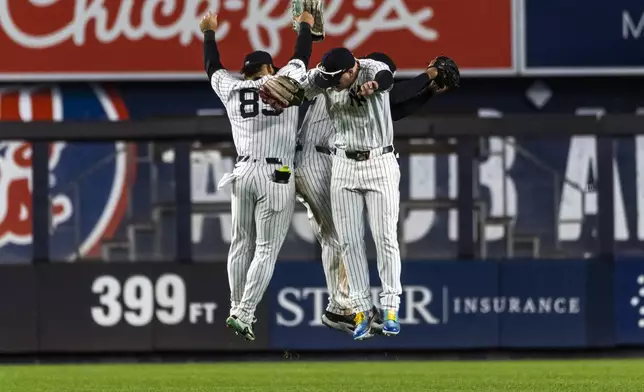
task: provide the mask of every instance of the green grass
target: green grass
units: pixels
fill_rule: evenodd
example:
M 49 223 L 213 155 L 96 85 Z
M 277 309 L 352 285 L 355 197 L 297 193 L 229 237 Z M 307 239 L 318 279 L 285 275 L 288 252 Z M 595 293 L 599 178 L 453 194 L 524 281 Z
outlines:
M 602 360 L 574 361 L 559 361 L 403 362 L 305 362 L 291 361 L 279 363 L 174 364 L 154 365 L 73 365 L 52 366 L 46 365 L 0 366 L 0 392 L 54 392 L 77 391 L 108 392 L 124 391 L 149 392 L 219 392 L 300 391 L 304 392 L 345 391 L 349 392 L 370 391 L 404 392 L 439 391 L 443 392 L 460 391 L 564 392 L 569 391 L 580 392 L 603 391 L 617 392 L 644 391 L 644 360 Z

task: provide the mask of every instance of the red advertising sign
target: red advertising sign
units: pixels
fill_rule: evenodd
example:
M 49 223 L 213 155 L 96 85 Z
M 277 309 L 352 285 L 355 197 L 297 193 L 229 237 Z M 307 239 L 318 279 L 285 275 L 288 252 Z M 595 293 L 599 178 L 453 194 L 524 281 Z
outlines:
M 5 60 L 0 63 L 0 80 L 44 79 L 181 79 L 203 77 L 201 44 L 203 39 L 197 24 L 208 7 L 219 14 L 218 40 L 224 64 L 233 71 L 240 68 L 244 54 L 253 50 L 265 50 L 273 55 L 277 64 L 283 64 L 291 56 L 296 36 L 291 27 L 290 0 L 0 0 L 0 52 Z M 512 0 L 325 0 L 325 17 L 326 41 L 314 45 L 313 63 L 331 47 L 346 46 L 359 56 L 375 51 L 385 52 L 393 58 L 402 73 L 415 73 L 424 68 L 431 58 L 443 54 L 453 57 L 463 69 L 465 74 L 510 73 L 514 71 L 513 51 Z

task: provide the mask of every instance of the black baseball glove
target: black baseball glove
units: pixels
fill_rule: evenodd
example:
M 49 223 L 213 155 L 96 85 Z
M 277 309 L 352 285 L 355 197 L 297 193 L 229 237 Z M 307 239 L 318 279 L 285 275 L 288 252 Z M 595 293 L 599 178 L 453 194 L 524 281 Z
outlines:
M 439 74 L 432 81 L 437 85 L 439 89 L 459 87 L 460 79 L 460 72 L 456 63 L 450 58 L 446 56 L 438 56 L 430 63 L 428 68 L 435 68 Z

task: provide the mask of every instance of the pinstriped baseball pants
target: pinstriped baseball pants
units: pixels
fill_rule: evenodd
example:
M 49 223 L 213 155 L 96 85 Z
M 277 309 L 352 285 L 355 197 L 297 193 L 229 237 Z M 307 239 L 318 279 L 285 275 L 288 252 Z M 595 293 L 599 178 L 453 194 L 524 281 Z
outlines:
M 252 322 L 256 308 L 263 296 L 270 282 L 278 255 L 288 232 L 293 214 L 295 198 L 295 185 L 292 177 L 287 185 L 275 183 L 270 178 L 279 165 L 243 162 L 234 170 L 240 174 L 232 184 L 231 201 L 232 228 L 231 243 L 228 258 L 228 276 L 231 293 L 231 314 L 248 323 Z
M 333 222 L 330 189 L 332 161 L 332 157 L 316 151 L 307 149 L 296 154 L 296 165 L 295 178 L 296 192 L 303 200 L 308 212 L 308 217 L 316 237 L 320 243 L 322 252 L 322 260 L 329 296 L 329 302 L 326 310 L 333 313 L 342 315 L 352 313 L 349 297 L 349 291 L 345 268 L 342 259 L 342 251 L 338 240 L 338 236 Z
M 368 220 L 374 240 L 377 253 L 377 265 L 383 291 L 380 296 L 380 304 L 383 309 L 398 310 L 400 304 L 401 284 L 401 264 L 397 232 L 400 197 L 399 191 L 400 173 L 398 162 L 393 152 L 361 161 L 350 160 L 340 154 L 334 157 L 332 169 L 331 194 L 333 217 L 343 251 L 343 256 L 349 283 L 351 304 L 356 312 L 369 311 L 372 306 L 369 279 L 369 271 L 366 254 L 364 219 L 364 209 L 366 205 Z

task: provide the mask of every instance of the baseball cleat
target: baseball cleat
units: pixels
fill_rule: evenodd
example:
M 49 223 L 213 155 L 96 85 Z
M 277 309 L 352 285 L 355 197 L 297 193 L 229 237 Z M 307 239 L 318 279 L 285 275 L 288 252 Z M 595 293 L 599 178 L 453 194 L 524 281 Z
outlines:
M 252 324 L 246 323 L 240 320 L 235 316 L 229 316 L 226 320 L 226 325 L 234 330 L 236 335 L 240 335 L 249 341 L 255 341 L 255 336 L 253 330 Z
M 322 317 L 322 323 L 328 327 L 333 329 L 347 333 L 353 333 L 355 327 L 353 317 L 352 315 L 341 315 L 337 314 L 327 311 L 326 310 Z
M 356 314 L 354 319 L 355 325 L 355 329 L 353 335 L 354 340 L 363 340 L 372 337 L 373 333 L 371 329 L 371 325 L 374 317 L 374 313 L 371 310 L 366 312 L 360 312 Z
M 398 315 L 396 311 L 392 310 L 384 310 L 384 320 L 382 332 L 383 336 L 393 336 L 397 335 L 400 331 L 400 324 L 398 320 Z

